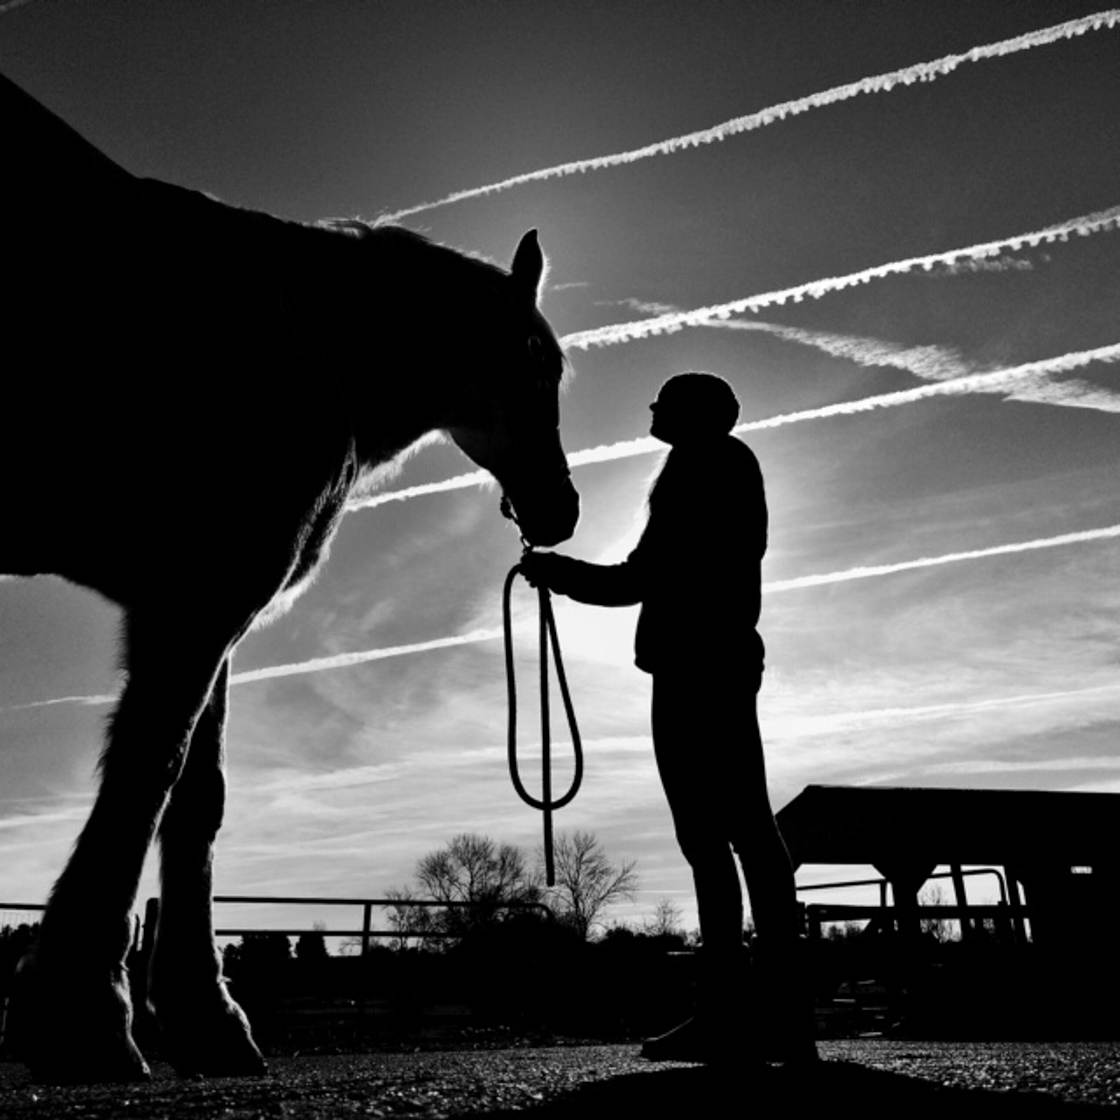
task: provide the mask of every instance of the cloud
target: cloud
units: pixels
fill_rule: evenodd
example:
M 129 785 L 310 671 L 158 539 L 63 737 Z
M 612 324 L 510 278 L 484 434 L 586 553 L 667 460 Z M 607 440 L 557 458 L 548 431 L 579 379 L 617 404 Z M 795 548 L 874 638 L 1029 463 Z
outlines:
M 955 552 L 880 565 L 864 565 L 841 570 L 763 583 L 763 592 L 771 594 L 880 577 L 925 568 L 1120 538 L 1120 525 L 1103 527 L 977 549 Z M 495 626 L 421 642 L 357 651 L 282 665 L 266 667 L 232 675 L 230 683 L 237 685 L 272 679 L 310 674 L 413 654 L 476 644 L 500 639 L 503 631 Z M 78 696 L 39 701 L 8 708 L 2 711 L 25 710 L 67 703 L 94 705 L 115 702 L 114 696 Z M 522 614 L 519 618 L 519 633 L 524 636 L 532 629 L 527 618 Z
M 785 734 L 799 737 L 828 736 L 841 732 L 855 731 L 860 732 L 887 727 L 896 728 L 906 725 L 945 719 L 971 718 L 983 713 L 1052 707 L 1056 704 L 1075 707 L 1083 711 L 1090 702 L 1101 701 L 1114 703 L 1120 699 L 1120 683 L 1107 683 L 1086 687 L 930 704 L 829 712 L 807 715 L 798 713 L 787 716 L 782 721 Z
M 39 813 L 29 813 L 0 817 L 0 830 L 20 829 L 32 826 L 45 826 L 52 827 L 62 823 L 69 823 L 85 819 L 88 814 L 88 807 L 70 809 L 52 810 Z
M 714 328 L 763 333 L 815 349 L 865 367 L 887 367 L 900 369 L 926 380 L 945 380 L 975 372 L 954 349 L 932 345 L 907 347 L 877 339 L 797 328 L 751 319 L 718 319 L 704 325 Z
M 1120 689 L 1115 668 L 1120 629 L 1115 573 L 1115 544 L 1095 548 L 1056 550 L 1043 562 L 1024 559 L 1003 565 L 994 579 L 968 564 L 939 569 L 935 578 L 920 572 L 895 577 L 887 584 L 846 584 L 843 596 L 805 590 L 808 600 L 768 599 L 763 619 L 771 666 L 761 697 L 762 721 L 774 783 L 789 796 L 807 782 L 952 784 L 941 765 L 966 761 L 987 775 L 981 784 L 1016 785 L 1013 763 L 1049 763 L 1050 778 L 1034 786 L 1069 787 L 1062 760 L 1111 755 L 1120 729 Z M 987 507 L 983 499 L 973 512 L 979 522 Z M 941 520 L 942 531 L 959 532 Z
M 876 339 L 795 328 L 756 320 L 715 320 L 706 325 L 716 328 L 765 333 L 811 347 L 862 366 L 898 368 L 926 380 L 946 381 L 975 371 L 955 350 L 936 346 L 906 347 Z M 1097 411 L 1120 412 L 1120 395 L 1080 380 L 1053 381 L 1050 372 L 1027 375 L 1011 390 L 997 385 L 989 391 L 1004 394 L 1011 400 L 1068 407 L 1080 407 Z
M 1013 367 L 945 379 L 933 384 L 776 416 L 739 425 L 733 430 L 739 434 L 772 429 L 806 421 L 860 413 L 907 404 L 934 397 L 989 392 L 1015 392 L 1020 381 L 1029 385 L 1026 391 L 1041 395 L 1052 392 L 1044 380 L 1053 374 L 1066 373 L 1097 362 L 1108 363 L 1120 362 L 1120 343 L 1083 351 L 1077 351 Z M 493 484 L 493 477 L 486 471 L 475 471 L 434 482 L 360 498 L 348 504 L 348 510 L 370 509 L 391 502 L 398 502 L 421 496 L 464 489 L 481 484 Z M 606 462 L 664 451 L 664 444 L 650 436 L 606 444 L 569 453 L 566 458 L 570 467 Z M 948 352 L 931 347 L 897 351 L 888 363 L 915 371 L 926 360 L 928 370 L 947 368 Z M 1094 399 L 1105 411 L 1117 411 L 1114 396 L 1106 391 L 1075 382 L 1062 403 L 1070 403 L 1080 390 L 1082 407 L 1089 407 Z M 890 345 L 875 343 L 883 359 L 890 358 Z M 858 340 L 840 337 L 851 353 L 856 351 Z M 900 365 L 907 354 L 914 356 L 913 366 Z M 1061 396 L 1061 385 L 1052 391 Z
M 641 300 L 635 297 L 625 297 L 621 299 L 596 301 L 596 306 L 608 307 L 613 306 L 623 306 L 647 315 L 660 315 L 675 312 L 679 310 L 675 305 L 661 302 Z
M 965 52 L 907 66 L 777 104 L 705 129 L 676 136 L 631 150 L 554 165 L 474 188 L 454 192 L 434 201 L 414 205 L 380 215 L 379 222 L 393 222 L 405 217 L 454 203 L 503 191 L 525 184 L 625 165 L 652 157 L 666 155 L 717 142 L 771 125 L 801 114 L 848 100 L 863 94 L 881 93 L 916 83 L 929 83 L 950 74 L 963 64 L 1004 57 L 1099 30 L 1114 28 L 1120 21 L 1120 11 L 1109 10 L 992 43 L 974 47 Z
M 975 260 L 969 258 L 944 266 L 935 274 L 941 276 L 955 276 L 964 273 L 981 273 L 1016 271 L 1028 271 L 1033 269 L 1033 262 L 1023 258 L 1005 257 L 997 259 L 983 259 Z
M 1026 384 L 1009 393 L 1007 399 L 1031 403 L 1042 403 L 1055 406 L 1083 408 L 1096 411 L 1120 413 L 1120 395 L 1087 382 L 1075 379 L 1056 382 L 1044 375 L 1027 379 Z

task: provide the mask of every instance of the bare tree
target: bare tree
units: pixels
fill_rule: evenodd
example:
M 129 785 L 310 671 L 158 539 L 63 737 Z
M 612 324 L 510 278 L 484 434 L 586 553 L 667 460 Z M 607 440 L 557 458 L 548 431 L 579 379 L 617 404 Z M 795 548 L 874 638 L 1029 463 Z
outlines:
M 395 902 L 388 909 L 387 917 L 390 927 L 395 933 L 390 946 L 396 950 L 402 950 L 410 947 L 410 941 L 436 930 L 438 926 L 437 917 L 432 908 L 410 904 L 417 898 L 409 888 L 392 888 L 386 892 L 386 896 Z
M 920 924 L 921 931 L 940 944 L 959 939 L 959 923 L 952 919 L 934 918 L 922 918 Z M 920 905 L 930 907 L 948 905 L 948 899 L 940 883 L 928 883 L 920 892 L 917 900 Z
M 491 921 L 498 913 L 514 904 L 540 901 L 542 893 L 537 876 L 528 869 L 522 850 L 508 844 L 498 844 L 489 837 L 477 834 L 459 834 L 443 847 L 422 858 L 417 865 L 416 878 L 426 897 L 443 902 L 470 903 L 469 907 L 448 908 L 439 919 L 448 932 L 461 933 L 474 926 Z
M 602 912 L 613 903 L 634 897 L 638 881 L 634 861 L 624 862 L 619 867 L 613 866 L 594 833 L 577 831 L 573 834 L 559 833 L 555 839 L 554 856 L 556 885 L 548 891 L 547 899 L 560 918 L 586 940 Z
M 641 932 L 647 935 L 658 937 L 683 935 L 682 921 L 683 912 L 671 898 L 663 897 L 657 902 L 652 917 L 642 923 Z

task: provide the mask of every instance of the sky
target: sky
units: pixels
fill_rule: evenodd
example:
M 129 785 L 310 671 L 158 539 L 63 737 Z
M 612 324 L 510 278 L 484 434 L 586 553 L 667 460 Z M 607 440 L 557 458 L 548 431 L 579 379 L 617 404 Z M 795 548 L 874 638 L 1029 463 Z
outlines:
M 1120 29 L 1115 18 L 1074 37 L 1025 35 L 1105 10 L 1103 3 L 878 0 L 453 2 L 244 0 L 239 3 L 27 0 L 0 5 L 0 69 L 126 168 L 289 218 L 386 217 L 504 265 L 524 230 L 537 227 L 551 266 L 541 308 L 565 342 L 574 375 L 562 401 L 562 436 L 584 504 L 580 529 L 562 551 L 605 563 L 623 558 L 640 533 L 645 491 L 660 459 L 645 438 L 649 403 L 666 377 L 685 369 L 713 370 L 733 383 L 766 481 L 771 523 L 761 624 L 769 660 L 759 706 L 775 808 L 812 783 L 1120 791 L 1120 113 Z M 348 513 L 324 571 L 288 614 L 239 646 L 228 733 L 230 793 L 215 875 L 219 893 L 374 897 L 410 881 L 419 858 L 463 831 L 536 849 L 540 820 L 516 799 L 505 770 L 505 692 L 500 641 L 442 642 L 500 626 L 500 586 L 520 547 L 491 487 L 438 484 L 474 469 L 451 444 L 416 454 L 387 488 L 407 493 Z M 117 607 L 55 578 L 0 581 L 0 903 L 42 901 L 78 832 L 93 796 L 96 753 L 118 679 Z M 585 786 L 555 825 L 594 831 L 614 860 L 637 860 L 641 892 L 609 917 L 640 922 L 666 897 L 695 925 L 690 877 L 673 839 L 648 740 L 649 680 L 630 661 L 635 609 L 587 609 L 558 599 L 557 618 L 586 752 Z M 1012 46 L 918 72 L 911 67 L 1007 40 Z M 524 688 L 535 679 L 530 640 L 517 639 Z M 807 868 L 800 883 L 842 878 L 854 869 Z M 220 923 L 259 923 L 265 915 L 225 907 Z M 824 97 L 823 92 L 902 69 L 904 75 Z M 526 634 L 531 600 L 521 589 L 515 609 Z M 75 183 L 72 220 L 92 220 Z M 525 728 L 526 775 L 538 737 Z M 341 657 L 429 644 L 394 656 Z M 696 548 L 720 548 L 718 524 Z

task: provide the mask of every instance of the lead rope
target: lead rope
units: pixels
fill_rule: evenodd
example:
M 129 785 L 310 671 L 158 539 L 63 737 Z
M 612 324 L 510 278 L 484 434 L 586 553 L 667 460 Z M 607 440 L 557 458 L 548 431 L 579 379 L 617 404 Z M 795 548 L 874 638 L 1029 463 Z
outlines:
M 511 602 L 512 585 L 520 572 L 516 564 L 505 578 L 502 601 L 508 712 L 507 748 L 510 777 L 517 794 L 526 804 L 543 813 L 543 840 L 547 886 L 555 886 L 552 813 L 572 802 L 581 785 L 583 772 L 583 751 L 575 714 L 566 678 L 549 591 L 543 586 L 538 587 L 539 642 L 542 790 L 540 799 L 529 793 L 520 777 L 517 753 L 517 698 L 512 637 Z M 574 767 L 570 788 L 560 798 L 552 799 L 550 708 L 549 701 L 549 648 L 556 667 L 556 675 L 572 739 Z

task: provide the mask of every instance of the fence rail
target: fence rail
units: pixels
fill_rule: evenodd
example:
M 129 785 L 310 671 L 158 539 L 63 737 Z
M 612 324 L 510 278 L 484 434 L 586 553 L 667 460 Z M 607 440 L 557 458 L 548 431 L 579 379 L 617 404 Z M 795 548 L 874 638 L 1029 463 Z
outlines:
M 890 881 L 882 877 L 804 885 L 797 888 L 798 892 L 848 889 L 873 886 L 879 889 L 879 905 L 828 903 L 804 905 L 805 919 L 810 936 L 819 939 L 822 935 L 822 926 L 829 922 L 870 920 L 870 927 L 886 932 L 920 929 L 922 921 L 959 920 L 963 936 L 975 931 L 978 923 L 989 919 L 1012 940 L 1026 943 L 1030 909 L 1022 903 L 1018 889 L 1009 892 L 1006 877 L 997 867 L 963 869 L 956 867 L 949 871 L 929 875 L 926 880 L 952 879 L 959 892 L 963 892 L 963 879 L 980 876 L 995 876 L 998 885 L 1000 902 L 994 905 L 968 904 L 960 893 L 956 904 L 900 905 L 896 898 L 893 906 L 887 903 Z
M 362 928 L 330 928 L 322 929 L 266 927 L 220 927 L 215 930 L 215 936 L 232 937 L 263 933 L 297 936 L 307 933 L 315 933 L 325 937 L 361 938 L 361 957 L 367 956 L 372 938 L 449 939 L 458 934 L 437 930 L 412 930 L 407 928 L 375 929 L 372 924 L 373 908 L 392 909 L 406 908 L 448 910 L 477 910 L 489 908 L 498 911 L 536 911 L 549 921 L 556 921 L 553 911 L 544 903 L 524 901 L 499 903 L 489 906 L 475 902 L 352 897 L 216 895 L 213 899 L 214 904 L 360 907 L 362 911 Z M 153 945 L 158 916 L 159 900 L 153 896 L 146 901 L 141 950 L 147 953 Z

